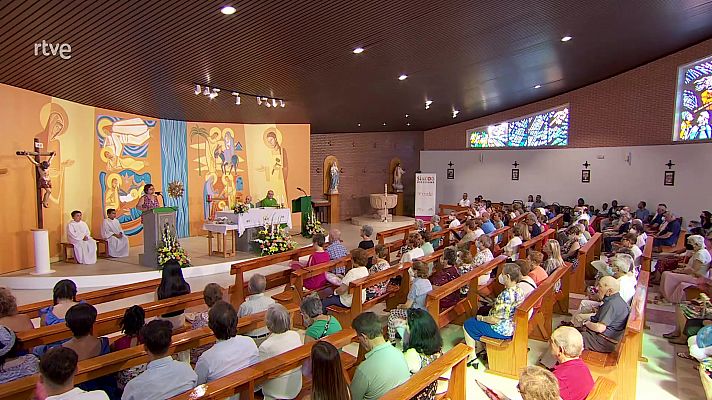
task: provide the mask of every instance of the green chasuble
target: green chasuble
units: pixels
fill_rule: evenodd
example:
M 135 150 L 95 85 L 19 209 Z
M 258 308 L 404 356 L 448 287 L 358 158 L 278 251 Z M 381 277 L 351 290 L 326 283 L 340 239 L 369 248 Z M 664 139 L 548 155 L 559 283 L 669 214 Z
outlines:
M 261 201 L 261 207 L 278 207 L 278 203 L 276 199 L 275 198 L 269 199 L 270 198 L 266 198 Z

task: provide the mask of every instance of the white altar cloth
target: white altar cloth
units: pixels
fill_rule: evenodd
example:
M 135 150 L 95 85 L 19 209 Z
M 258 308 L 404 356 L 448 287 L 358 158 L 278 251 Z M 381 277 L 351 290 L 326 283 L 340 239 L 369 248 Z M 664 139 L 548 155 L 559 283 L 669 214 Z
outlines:
M 241 237 L 246 229 L 264 226 L 266 224 L 285 224 L 292 229 L 291 210 L 286 208 L 251 208 L 248 213 L 236 214 L 232 211 L 218 211 L 215 218 L 225 217 L 232 224 L 237 225 L 238 235 Z

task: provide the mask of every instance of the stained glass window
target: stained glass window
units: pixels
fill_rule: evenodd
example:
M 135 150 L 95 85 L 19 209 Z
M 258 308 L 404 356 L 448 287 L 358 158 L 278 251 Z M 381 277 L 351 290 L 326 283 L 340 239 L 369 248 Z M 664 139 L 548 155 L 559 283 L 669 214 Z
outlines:
M 567 104 L 546 111 L 488 126 L 467 130 L 468 144 L 469 148 L 504 147 L 531 147 L 554 146 L 564 146 L 568 144 L 569 117 L 569 106 Z
M 678 82 L 676 96 L 676 107 L 673 140 L 678 141 L 712 139 L 712 129 L 710 125 L 710 115 L 712 111 L 712 56 L 680 67 L 678 71 Z

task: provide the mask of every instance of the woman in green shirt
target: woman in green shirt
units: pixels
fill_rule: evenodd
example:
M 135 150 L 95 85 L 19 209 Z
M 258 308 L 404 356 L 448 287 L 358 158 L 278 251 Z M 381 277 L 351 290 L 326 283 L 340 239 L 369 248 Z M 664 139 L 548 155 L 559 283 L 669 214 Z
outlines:
M 315 341 L 342 330 L 342 328 L 337 319 L 332 316 L 322 314 L 322 301 L 317 297 L 306 297 L 302 302 L 300 309 L 304 324 L 307 328 L 305 332 L 305 337 L 304 342 L 307 343 L 311 341 Z

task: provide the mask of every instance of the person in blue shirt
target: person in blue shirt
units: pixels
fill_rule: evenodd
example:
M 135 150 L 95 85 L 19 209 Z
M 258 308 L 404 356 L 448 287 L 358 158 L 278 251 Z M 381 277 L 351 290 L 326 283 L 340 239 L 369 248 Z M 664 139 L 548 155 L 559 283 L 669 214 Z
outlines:
M 655 238 L 654 241 L 654 247 L 667 246 L 674 246 L 677 242 L 678 239 L 681 232 L 681 221 L 675 217 L 673 213 L 669 211 L 665 213 L 665 220 L 667 223 L 665 226 Z
M 646 205 L 647 205 L 645 201 L 640 201 L 637 206 L 637 208 L 634 214 L 635 215 L 635 219 L 639 219 L 644 222 L 647 222 L 650 216 L 650 212 L 651 211 L 647 210 Z
M 483 220 L 483 223 L 481 227 L 485 234 L 488 234 L 496 230 L 495 226 L 494 225 L 490 219 L 490 215 L 488 212 L 484 212 L 481 216 Z

